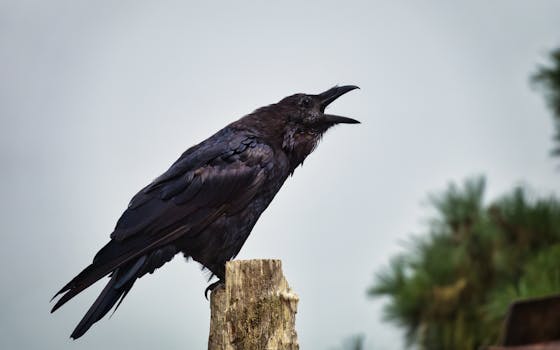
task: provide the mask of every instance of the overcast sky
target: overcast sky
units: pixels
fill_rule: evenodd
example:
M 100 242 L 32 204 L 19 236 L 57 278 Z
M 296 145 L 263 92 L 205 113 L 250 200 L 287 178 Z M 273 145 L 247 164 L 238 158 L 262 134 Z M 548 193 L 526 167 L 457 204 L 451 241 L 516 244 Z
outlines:
M 528 78 L 538 63 L 546 62 L 546 53 L 560 44 L 560 1 L 371 1 L 271 2 L 245 1 L 214 2 L 160 1 L 0 1 L 0 159 L 1 163 L 0 258 L 0 349 L 202 349 L 206 347 L 210 306 L 203 296 L 206 280 L 198 265 L 178 257 L 155 274 L 140 279 L 116 314 L 97 323 L 84 337 L 74 342 L 67 338 L 103 286 L 100 282 L 51 316 L 49 297 L 86 265 L 105 242 L 119 216 L 134 193 L 166 169 L 183 151 L 251 110 L 297 92 L 318 93 L 336 84 L 355 84 L 361 87 L 333 104 L 330 111 L 362 120 L 363 125 L 343 125 L 329 132 L 317 150 L 290 179 L 261 218 L 238 258 L 282 258 L 286 278 L 301 298 L 296 323 L 301 349 L 327 349 L 339 346 L 346 336 L 365 333 L 368 349 L 402 349 L 401 332 L 381 319 L 384 300 L 367 300 L 365 289 L 411 233 L 422 232 L 429 211 L 424 204 L 427 194 L 443 190 L 448 182 L 479 174 L 488 175 L 488 201 L 523 182 L 540 194 L 558 193 L 558 161 L 550 158 L 552 122 L 541 95 L 530 88 Z

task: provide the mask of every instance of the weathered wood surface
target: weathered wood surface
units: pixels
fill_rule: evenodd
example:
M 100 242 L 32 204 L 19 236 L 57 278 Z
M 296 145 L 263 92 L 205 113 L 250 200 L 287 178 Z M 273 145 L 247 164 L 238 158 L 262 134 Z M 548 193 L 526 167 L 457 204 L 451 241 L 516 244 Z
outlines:
M 211 320 L 208 350 L 270 350 L 274 349 L 285 350 L 299 350 L 295 328 L 295 317 L 297 310 L 298 297 L 290 288 L 283 274 L 280 260 L 237 260 L 226 263 L 226 284 L 214 290 L 211 294 Z

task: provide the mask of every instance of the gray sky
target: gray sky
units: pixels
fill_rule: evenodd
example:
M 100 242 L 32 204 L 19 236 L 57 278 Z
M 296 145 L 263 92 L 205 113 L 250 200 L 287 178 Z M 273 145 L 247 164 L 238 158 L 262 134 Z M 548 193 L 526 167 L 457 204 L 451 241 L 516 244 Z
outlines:
M 0 1 L 0 87 L 1 227 L 0 349 L 79 349 L 121 348 L 205 349 L 210 309 L 202 294 L 207 282 L 198 265 L 179 257 L 153 275 L 140 279 L 115 316 L 97 323 L 79 342 L 67 338 L 103 286 L 99 283 L 52 316 L 48 301 L 52 294 L 90 262 L 134 193 L 166 169 L 186 149 L 244 114 L 296 92 L 317 93 L 336 84 L 357 84 L 363 89 L 342 97 L 330 110 L 362 120 L 360 126 L 340 126 L 328 133 L 316 151 L 288 181 L 254 229 L 238 258 L 281 258 L 291 287 L 301 296 L 296 326 L 302 349 L 325 349 L 340 345 L 343 339 L 358 332 L 366 334 L 368 349 L 401 349 L 401 332 L 381 320 L 382 300 L 366 300 L 365 291 L 375 275 L 412 232 L 421 232 L 428 212 L 423 204 L 428 193 L 444 189 L 449 180 L 461 180 L 473 174 L 487 174 L 490 200 L 519 183 L 527 183 L 539 194 L 558 193 L 558 161 L 550 158 L 552 123 L 541 96 L 530 89 L 528 77 L 549 50 L 560 45 L 560 1 L 391 1 L 269 2 L 245 1 L 204 4 L 181 1 L 12 1 Z

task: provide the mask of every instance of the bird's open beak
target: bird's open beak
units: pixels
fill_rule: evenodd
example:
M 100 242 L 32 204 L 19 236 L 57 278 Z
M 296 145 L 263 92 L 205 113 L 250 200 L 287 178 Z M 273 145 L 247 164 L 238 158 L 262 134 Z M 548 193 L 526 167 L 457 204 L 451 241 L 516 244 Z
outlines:
M 358 86 L 350 85 L 344 86 L 336 86 L 318 95 L 321 105 L 321 110 L 324 111 L 328 105 L 346 93 L 359 88 Z M 327 123 L 338 124 L 343 123 L 352 124 L 356 124 L 361 123 L 354 119 L 335 115 L 325 114 L 325 119 L 324 119 Z

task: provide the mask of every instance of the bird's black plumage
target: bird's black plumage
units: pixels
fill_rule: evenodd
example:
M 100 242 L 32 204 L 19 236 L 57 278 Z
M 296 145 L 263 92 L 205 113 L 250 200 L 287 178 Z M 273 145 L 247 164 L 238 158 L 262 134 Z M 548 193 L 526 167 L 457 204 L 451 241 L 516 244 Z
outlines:
M 108 243 L 95 255 L 93 262 L 61 289 L 55 296 L 62 295 L 53 308 L 53 312 L 76 295 L 103 277 L 109 275 L 109 282 L 71 335 L 75 339 L 81 336 L 114 306 L 118 307 L 137 279 L 167 263 L 179 252 L 199 262 L 222 281 L 225 277 L 225 263 L 237 255 L 258 219 L 285 181 L 313 150 L 326 130 L 339 123 L 358 123 L 357 120 L 323 113 L 327 105 L 356 86 L 338 86 L 317 95 L 298 94 L 287 97 L 275 104 L 261 108 L 229 125 L 199 144 L 190 148 L 163 174 L 136 194 L 118 221 Z

